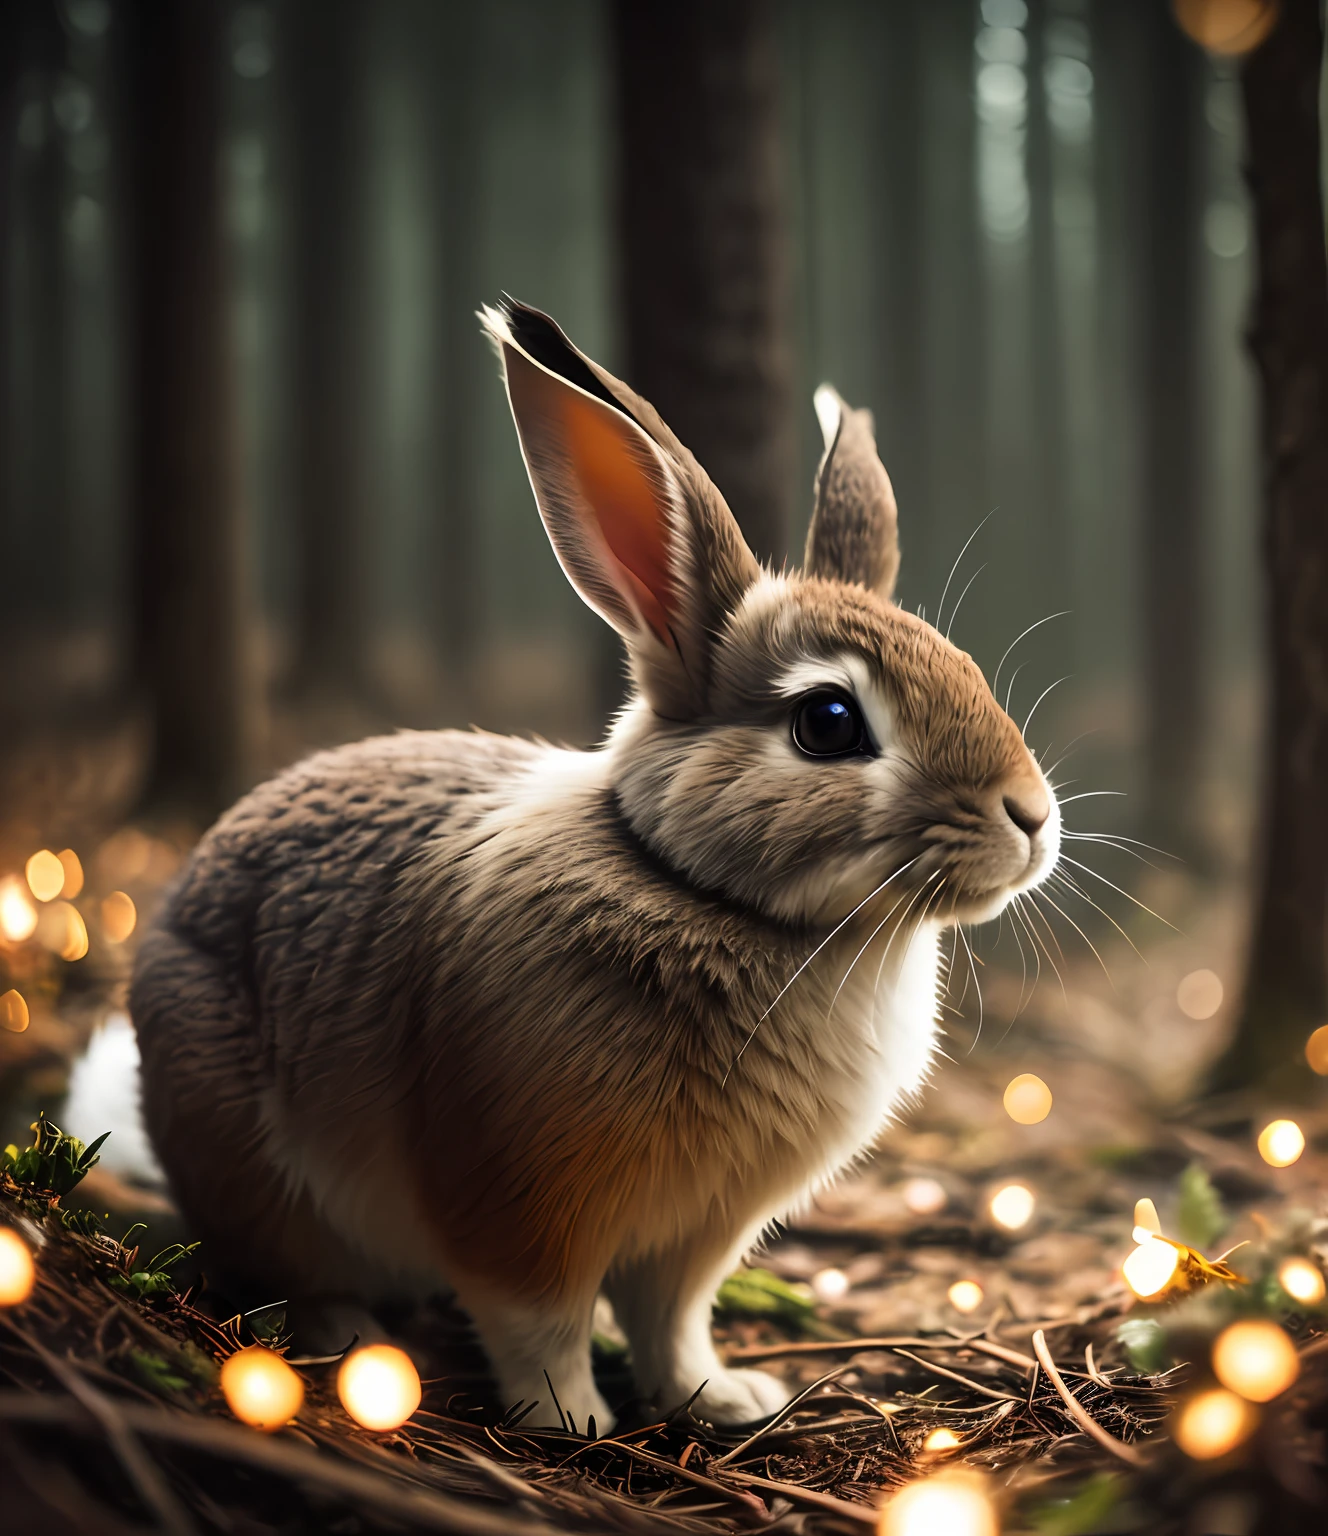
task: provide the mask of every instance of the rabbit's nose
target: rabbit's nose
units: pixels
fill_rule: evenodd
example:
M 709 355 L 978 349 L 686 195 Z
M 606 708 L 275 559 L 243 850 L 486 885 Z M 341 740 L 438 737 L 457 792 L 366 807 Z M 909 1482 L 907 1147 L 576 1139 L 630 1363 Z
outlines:
M 1021 785 L 1017 793 L 1007 793 L 1003 798 L 1003 806 L 1011 822 L 1030 838 L 1039 831 L 1046 822 L 1050 813 L 1050 803 L 1046 790 L 1039 784 Z

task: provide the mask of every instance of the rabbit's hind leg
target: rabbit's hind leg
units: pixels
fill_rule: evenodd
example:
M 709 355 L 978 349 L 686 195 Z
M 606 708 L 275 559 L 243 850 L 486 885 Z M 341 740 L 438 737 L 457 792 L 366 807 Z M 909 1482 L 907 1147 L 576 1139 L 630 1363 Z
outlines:
M 628 1337 L 638 1389 L 664 1413 L 695 1397 L 695 1415 L 718 1424 L 745 1424 L 769 1417 L 785 1405 L 793 1394 L 780 1379 L 758 1370 L 725 1368 L 717 1355 L 711 1331 L 711 1316 L 715 1293 L 722 1281 L 737 1265 L 759 1230 L 755 1229 L 737 1242 L 708 1233 L 698 1234 L 694 1241 L 614 1265 L 605 1286 L 618 1322 Z

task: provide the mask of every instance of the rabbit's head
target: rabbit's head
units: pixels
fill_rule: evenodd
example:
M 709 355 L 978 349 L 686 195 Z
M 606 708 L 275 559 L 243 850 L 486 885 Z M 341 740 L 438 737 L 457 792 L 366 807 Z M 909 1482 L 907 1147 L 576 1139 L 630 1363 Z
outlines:
M 895 503 L 890 481 L 876 454 L 871 418 L 823 386 L 815 399 L 826 442 L 802 574 L 773 574 L 759 565 L 716 487 L 646 402 L 574 349 L 551 319 L 512 303 L 483 317 L 500 356 L 530 479 L 556 555 L 577 592 L 624 638 L 637 691 L 608 738 L 609 772 L 621 814 L 652 855 L 690 883 L 782 920 L 822 922 L 841 919 L 883 886 L 879 900 L 939 921 L 983 921 L 1050 872 L 1059 851 L 1059 813 L 1049 784 L 972 658 L 890 598 L 899 564 Z

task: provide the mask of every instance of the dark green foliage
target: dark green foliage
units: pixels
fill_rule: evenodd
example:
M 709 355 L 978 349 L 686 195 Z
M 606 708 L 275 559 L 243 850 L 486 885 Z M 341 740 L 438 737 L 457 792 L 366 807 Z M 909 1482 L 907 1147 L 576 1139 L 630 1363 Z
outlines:
M 777 1319 L 801 1328 L 813 1319 L 815 1311 L 815 1299 L 805 1290 L 792 1285 L 766 1269 L 752 1268 L 740 1271 L 723 1282 L 716 1297 L 715 1309 L 721 1316 Z
M 80 1139 L 65 1134 L 41 1112 L 32 1127 L 35 1134 L 32 1146 L 22 1150 L 11 1144 L 0 1155 L 0 1169 L 27 1193 L 45 1192 L 59 1198 L 73 1190 L 99 1159 L 99 1149 L 110 1133 L 105 1133 L 86 1146 Z
M 1106 1524 L 1118 1506 L 1122 1491 L 1122 1480 L 1115 1473 L 1100 1473 L 1091 1477 L 1069 1498 L 1049 1501 L 1032 1512 L 1033 1524 L 1040 1536 L 1090 1536 L 1094 1533 L 1111 1527 Z
M 1203 1166 L 1194 1161 L 1180 1176 L 1177 1216 L 1178 1235 L 1183 1242 L 1201 1250 L 1209 1250 L 1230 1224 L 1220 1196 Z

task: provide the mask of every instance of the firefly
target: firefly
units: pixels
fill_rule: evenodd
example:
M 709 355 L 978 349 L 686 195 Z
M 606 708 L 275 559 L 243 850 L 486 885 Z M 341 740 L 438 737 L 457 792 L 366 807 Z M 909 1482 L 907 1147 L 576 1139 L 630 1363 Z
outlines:
M 1127 1283 L 1138 1297 L 1147 1298 L 1158 1295 L 1171 1280 L 1177 1269 L 1181 1255 L 1177 1248 L 1159 1237 L 1148 1235 L 1123 1262 L 1122 1273 Z
M 298 1413 L 304 1399 L 304 1382 L 291 1366 L 272 1350 L 255 1344 L 227 1357 L 221 1368 L 220 1381 L 228 1406 L 237 1418 L 255 1428 L 271 1431 L 281 1427 Z
M 951 1429 L 944 1427 L 938 1427 L 930 1432 L 925 1438 L 922 1447 L 924 1452 L 933 1455 L 942 1454 L 958 1447 L 961 1443 L 959 1438 Z
M 378 1431 L 393 1430 L 407 1420 L 419 1406 L 422 1396 L 420 1378 L 412 1360 L 401 1350 L 388 1344 L 375 1344 L 353 1351 L 341 1365 L 337 1379 L 338 1395 L 348 1414 L 365 1428 Z

